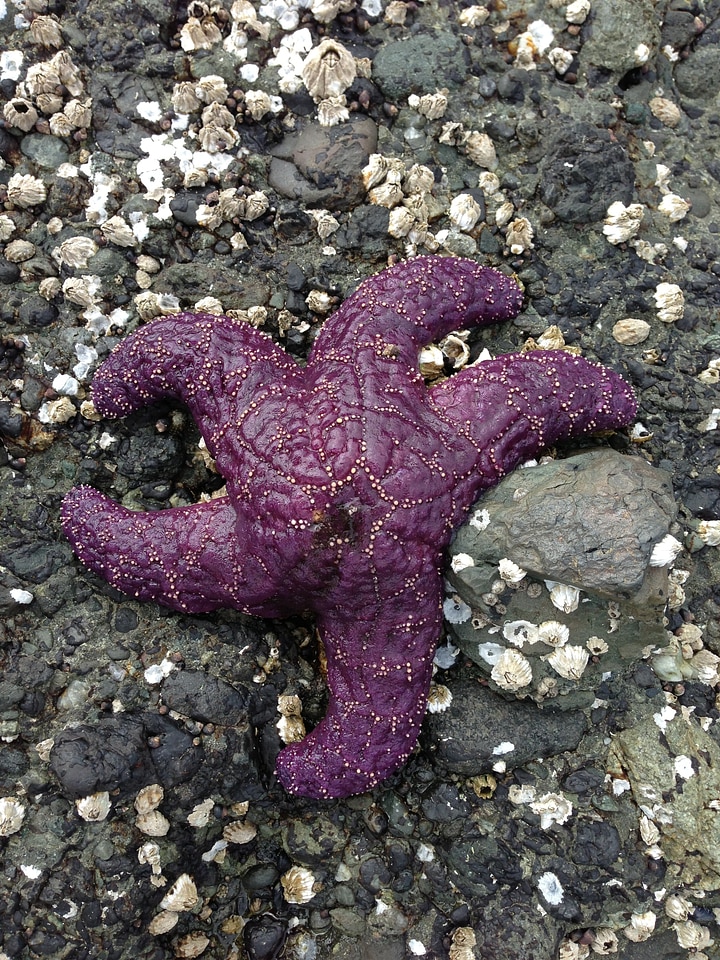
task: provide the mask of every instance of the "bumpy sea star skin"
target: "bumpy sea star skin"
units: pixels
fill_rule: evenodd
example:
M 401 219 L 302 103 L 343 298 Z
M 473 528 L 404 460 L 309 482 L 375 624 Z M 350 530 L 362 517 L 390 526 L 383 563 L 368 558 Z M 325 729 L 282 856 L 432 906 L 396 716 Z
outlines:
M 512 354 L 466 368 L 434 389 L 427 390 L 417 370 L 418 349 L 448 332 L 515 316 L 523 299 L 516 283 L 502 274 L 461 258 L 417 257 L 368 279 L 325 324 L 303 369 L 262 332 L 227 317 L 186 314 L 151 322 L 121 343 L 97 373 L 93 386 L 94 405 L 103 416 L 120 417 L 164 396 L 187 403 L 227 484 L 227 496 L 205 504 L 151 513 L 131 512 L 89 487 L 74 488 L 63 501 L 62 526 L 81 560 L 121 591 L 183 611 L 201 612 L 228 605 L 260 616 L 281 616 L 304 610 L 313 611 L 326 648 L 329 704 L 325 718 L 302 742 L 285 747 L 277 760 L 277 775 L 288 792 L 315 797 L 345 796 L 367 790 L 399 767 L 413 750 L 425 710 L 435 646 L 441 627 L 441 558 L 451 534 L 479 493 L 522 462 L 559 439 L 626 425 L 637 408 L 630 388 L 612 371 L 560 351 Z

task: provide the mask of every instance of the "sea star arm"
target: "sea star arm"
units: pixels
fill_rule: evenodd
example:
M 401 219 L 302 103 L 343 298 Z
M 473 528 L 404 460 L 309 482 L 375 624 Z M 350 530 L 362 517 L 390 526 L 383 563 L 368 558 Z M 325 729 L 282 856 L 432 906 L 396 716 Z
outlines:
M 388 589 L 384 598 L 374 603 L 366 601 L 361 592 L 354 593 L 352 603 L 318 615 L 318 624 L 327 656 L 327 677 L 330 699 L 325 717 L 301 742 L 288 745 L 279 755 L 276 768 L 280 782 L 290 793 L 317 798 L 343 797 L 363 792 L 385 779 L 407 759 L 415 745 L 425 713 L 434 651 L 441 628 L 439 558 L 413 546 L 414 560 L 396 556 L 406 582 L 398 593 Z
M 563 351 L 533 351 L 506 355 L 468 367 L 430 391 L 431 402 L 440 413 L 454 421 L 460 433 L 471 440 L 478 450 L 477 468 L 469 482 L 475 484 L 474 495 L 492 485 L 517 466 L 557 441 L 627 425 L 635 416 L 637 404 L 634 394 L 626 382 L 612 370 Z
M 63 500 L 61 516 L 64 531 L 81 561 L 116 588 L 140 600 L 154 600 L 177 610 L 198 612 L 239 605 L 235 587 L 237 580 L 237 559 L 236 512 L 227 497 L 192 506 L 151 512 L 132 512 L 89 486 L 77 486 Z
M 417 370 L 417 349 L 440 338 L 453 330 L 491 323 L 516 316 L 522 306 L 522 293 L 517 283 L 497 270 L 481 266 L 470 260 L 456 257 L 420 256 L 391 268 L 364 281 L 331 318 L 319 335 L 309 361 L 321 361 L 327 356 L 356 356 L 358 368 L 365 362 L 364 352 L 369 348 L 371 355 L 393 355 Z
M 211 451 L 215 455 L 214 433 L 236 419 L 238 411 L 255 399 L 264 384 L 297 375 L 298 368 L 292 359 L 267 336 L 243 321 L 213 315 L 185 313 L 152 321 L 122 341 L 100 368 L 93 381 L 92 396 L 95 406 L 104 417 L 122 417 L 154 401 L 165 398 L 181 400 L 187 404 Z

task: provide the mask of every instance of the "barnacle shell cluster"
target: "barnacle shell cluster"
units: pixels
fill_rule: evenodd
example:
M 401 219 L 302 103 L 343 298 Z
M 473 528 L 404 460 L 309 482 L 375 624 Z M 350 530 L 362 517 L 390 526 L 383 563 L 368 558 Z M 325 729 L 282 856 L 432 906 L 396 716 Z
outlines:
M 6 837 L 18 832 L 21 828 L 25 816 L 26 810 L 25 806 L 15 797 L 4 797 L 0 799 L 0 837 Z
M 26 132 L 31 131 L 42 115 L 48 116 L 50 133 L 59 137 L 71 136 L 75 131 L 89 127 L 92 121 L 91 100 L 84 96 L 85 88 L 79 71 L 66 50 L 60 50 L 51 59 L 31 66 L 28 70 L 25 80 L 17 84 L 16 95 L 3 106 L 3 117 L 8 124 Z M 52 17 L 37 17 L 32 21 L 31 30 L 35 29 L 34 35 L 45 47 L 59 47 L 63 42 L 57 23 Z

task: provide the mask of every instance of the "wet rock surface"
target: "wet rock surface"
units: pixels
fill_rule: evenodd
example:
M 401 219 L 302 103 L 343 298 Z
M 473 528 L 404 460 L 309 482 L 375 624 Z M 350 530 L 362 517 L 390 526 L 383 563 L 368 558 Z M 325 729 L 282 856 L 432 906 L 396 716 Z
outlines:
M 169 957 L 399 960 L 406 957 L 577 960 L 605 953 L 632 960 L 714 957 L 718 949 L 718 687 L 720 555 L 704 524 L 720 521 L 718 355 L 720 165 L 717 158 L 719 10 L 716 0 L 594 0 L 583 20 L 582 6 L 518 0 L 512 7 L 411 4 L 276 5 L 277 20 L 253 5 L 143 3 L 9 4 L 0 13 L 0 472 L 0 954 L 12 959 L 163 960 Z M 527 298 L 517 321 L 471 337 L 469 355 L 515 351 L 556 324 L 567 346 L 622 373 L 639 393 L 638 427 L 630 434 L 593 438 L 588 451 L 558 450 L 553 464 L 518 472 L 478 504 L 499 518 L 448 557 L 447 619 L 436 662 L 439 712 L 427 715 L 419 748 L 400 772 L 369 794 L 325 805 L 290 799 L 274 781 L 279 694 L 298 695 L 306 730 L 324 714 L 325 686 L 311 618 L 265 622 L 226 612 L 190 619 L 120 595 L 81 568 L 58 530 L 59 500 L 74 483 L 87 482 L 142 510 L 182 506 L 222 487 L 186 414 L 166 403 L 123 421 L 99 422 L 88 403 L 93 372 L 119 339 L 154 316 L 195 308 L 230 311 L 263 329 L 302 363 L 330 308 L 390 260 L 427 252 L 463 252 L 518 276 Z M 317 104 L 302 84 L 302 61 L 324 36 L 343 44 L 358 61 L 356 78 L 335 103 Z M 637 233 L 614 243 L 602 229 L 614 201 L 644 210 Z M 685 310 L 672 323 L 659 318 L 655 292 L 662 282 L 681 287 Z M 515 689 L 512 670 L 493 673 L 502 648 L 523 654 L 532 679 Z M 626 317 L 646 320 L 650 332 L 640 344 L 619 343 L 612 329 Z M 514 492 L 555 471 L 540 515 Z M 544 579 L 574 585 L 584 574 L 575 610 L 558 608 Z M 649 553 L 668 532 L 680 546 L 675 558 L 648 570 Z M 464 193 L 479 205 L 476 225 L 458 222 L 451 204 Z M 529 571 L 517 584 L 501 578 L 498 565 L 506 557 Z M 154 784 L 163 794 L 145 821 L 135 805 Z M 5 109 L 20 97 L 38 112 L 26 131 L 27 108 Z M 17 259 L 17 238 L 34 246 L 31 259 Z M 459 551 L 473 557 L 471 566 L 450 567 Z M 578 491 L 578 459 L 592 465 Z

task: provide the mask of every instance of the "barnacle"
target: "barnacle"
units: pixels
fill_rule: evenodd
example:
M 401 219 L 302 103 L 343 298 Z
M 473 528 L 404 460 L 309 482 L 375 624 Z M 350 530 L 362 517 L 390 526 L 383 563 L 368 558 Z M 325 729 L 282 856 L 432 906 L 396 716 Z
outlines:
M 75 803 L 78 814 L 83 819 L 90 822 L 102 821 L 109 815 L 111 805 L 108 791 L 102 791 L 76 800 Z
M 460 230 L 464 232 L 469 232 L 475 227 L 482 214 L 482 209 L 475 199 L 470 194 L 464 193 L 455 197 L 451 203 L 449 213 L 449 217 L 452 223 Z
M 198 901 L 197 888 L 192 878 L 186 873 L 180 875 L 160 902 L 160 909 L 176 912 L 187 911 L 192 909 Z
M 301 904 L 308 902 L 315 896 L 314 886 L 315 882 L 314 874 L 306 868 L 298 866 L 293 866 L 281 876 L 284 898 L 288 903 Z
M 526 657 L 519 650 L 506 649 L 497 660 L 491 672 L 491 679 L 504 690 L 515 691 L 530 684 L 532 677 L 532 667 Z
M 21 828 L 26 812 L 26 808 L 14 797 L 4 797 L 0 799 L 0 837 L 6 837 L 18 832 Z
M 43 181 L 31 175 L 18 173 L 13 175 L 8 182 L 7 187 L 8 199 L 18 207 L 27 208 L 41 203 L 46 199 L 47 190 Z
M 587 665 L 589 658 L 589 651 L 583 646 L 566 644 L 555 649 L 545 658 L 552 668 L 563 678 L 576 681 L 580 679 Z
M 326 38 L 306 56 L 302 69 L 302 80 L 311 96 L 317 101 L 339 96 L 352 84 L 356 76 L 355 60 L 346 48 L 335 40 Z
M 38 113 L 31 101 L 23 97 L 15 97 L 5 103 L 3 110 L 3 115 L 5 120 L 9 126 L 17 128 L 25 132 L 31 131 L 38 119 Z

